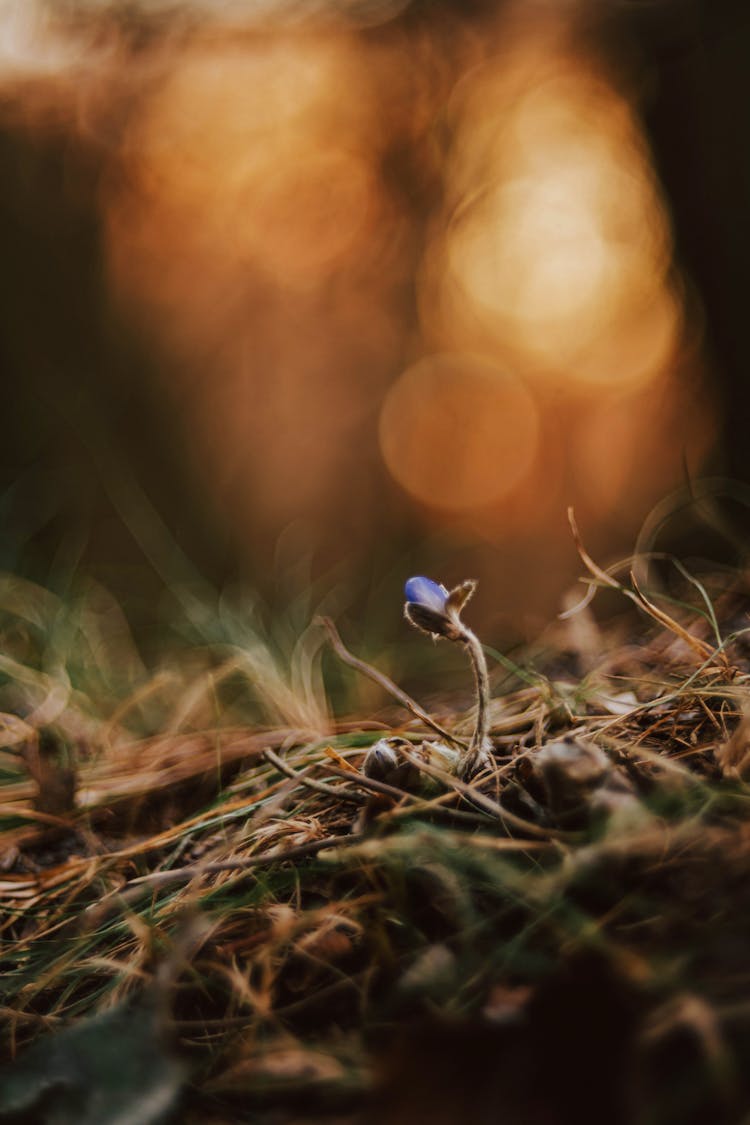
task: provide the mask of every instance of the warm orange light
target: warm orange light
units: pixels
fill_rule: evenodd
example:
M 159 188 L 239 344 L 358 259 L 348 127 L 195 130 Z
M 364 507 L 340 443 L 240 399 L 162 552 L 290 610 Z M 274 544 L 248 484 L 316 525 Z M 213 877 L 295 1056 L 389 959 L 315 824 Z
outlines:
M 447 171 L 452 209 L 443 229 L 437 228 L 424 279 L 426 320 L 437 341 L 496 353 L 525 371 L 585 383 L 633 387 L 656 376 L 673 355 L 681 330 L 681 308 L 664 283 L 671 256 L 669 231 L 636 124 L 626 103 L 579 60 L 555 57 L 530 62 L 524 79 L 522 50 L 508 77 L 500 64 L 478 71 L 463 93 L 457 148 Z
M 259 36 L 234 47 L 200 42 L 173 59 L 161 85 L 133 121 L 122 153 L 126 174 L 121 185 L 115 184 L 109 201 L 111 263 L 119 286 L 156 302 L 165 316 L 177 311 L 176 341 L 184 345 L 223 318 L 229 320 L 246 284 L 254 278 L 286 292 L 315 288 L 343 264 L 370 232 L 379 204 L 367 132 L 360 120 L 370 112 L 366 88 L 356 86 L 348 40 L 333 35 Z M 186 303 L 195 305 L 187 322 L 184 315 Z M 342 87 L 353 96 L 341 103 Z
M 528 473 L 535 459 L 538 433 L 537 409 L 531 396 L 520 380 L 477 358 L 466 355 L 443 355 L 426 357 L 401 375 L 386 397 L 380 417 L 380 444 L 387 466 L 399 483 L 420 501 L 437 509 L 462 510 L 486 506 L 513 492 Z
M 674 427 L 690 429 L 692 449 L 703 448 L 712 431 L 710 408 L 693 401 L 674 376 L 685 350 L 684 294 L 673 267 L 669 224 L 634 110 L 603 74 L 567 40 L 534 26 L 495 32 L 503 54 L 467 68 L 445 107 L 446 85 L 414 110 L 408 88 L 388 79 L 388 113 L 373 93 L 378 68 L 403 68 L 403 54 L 374 51 L 341 29 L 253 33 L 236 42 L 197 38 L 165 61 L 164 75 L 135 112 L 121 152 L 124 177 L 108 181 L 107 211 L 113 276 L 119 293 L 138 307 L 170 355 L 197 466 L 223 514 L 253 542 L 303 515 L 313 526 L 356 525 L 371 502 L 378 447 L 386 468 L 431 523 L 514 551 L 523 535 L 547 544 L 568 539 L 562 512 L 569 501 L 605 520 L 610 508 L 633 520 L 678 479 L 682 467 Z M 451 144 L 430 149 L 444 202 L 430 217 L 424 245 L 385 155 L 393 135 L 416 146 L 441 112 L 450 127 Z M 393 379 L 407 331 L 426 357 Z M 407 298 L 414 268 L 420 321 L 413 324 Z
M 363 558 L 406 525 L 436 531 L 467 553 L 467 570 L 513 612 L 556 591 L 577 566 L 564 513 L 568 503 L 623 548 L 649 509 L 682 478 L 684 451 L 693 473 L 715 436 L 716 408 L 706 394 L 700 311 L 674 257 L 669 222 L 624 66 L 610 72 L 593 34 L 579 39 L 578 4 L 451 5 L 363 33 L 361 22 L 387 20 L 404 2 L 256 5 L 200 0 L 187 27 L 176 3 L 147 37 L 120 36 L 121 20 L 69 20 L 34 0 L 7 0 L 8 18 L 0 18 L 0 74 L 4 119 L 61 152 L 60 136 L 76 138 L 69 169 L 84 168 L 85 202 L 97 182 L 107 274 L 102 288 L 142 364 L 130 364 L 134 379 L 156 379 L 166 425 L 175 426 L 194 480 L 254 569 L 273 565 L 273 541 L 289 525 L 331 562 Z M 404 356 L 426 356 L 404 371 Z
M 647 511 L 668 491 L 684 480 L 685 468 L 700 464 L 715 437 L 714 405 L 703 390 L 692 396 L 673 379 L 662 379 L 634 392 L 602 396 L 580 415 L 571 435 L 572 469 L 580 509 L 599 519 L 616 515 L 621 519 Z
M 250 33 L 238 39 L 200 36 L 163 59 L 164 73 L 137 105 L 120 154 L 122 174 L 105 182 L 110 264 L 116 292 L 148 327 L 166 360 L 164 385 L 189 436 L 188 448 L 200 482 L 225 520 L 252 552 L 295 519 L 305 519 L 323 541 L 344 522 L 350 526 L 349 545 L 371 492 L 367 473 L 378 452 L 372 419 L 400 346 L 392 288 L 406 268 L 402 220 L 380 172 L 381 147 L 401 122 L 394 106 L 389 117 L 374 100 L 360 45 L 352 33 L 331 26 Z M 370 462 L 362 451 L 368 438 Z

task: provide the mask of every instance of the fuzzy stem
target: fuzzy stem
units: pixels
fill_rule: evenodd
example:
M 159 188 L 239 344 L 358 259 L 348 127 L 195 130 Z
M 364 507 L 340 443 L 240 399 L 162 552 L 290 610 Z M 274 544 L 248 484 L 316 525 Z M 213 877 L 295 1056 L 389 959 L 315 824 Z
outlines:
M 482 646 L 477 636 L 461 621 L 460 626 L 460 640 L 465 646 L 470 658 L 474 675 L 477 703 L 476 724 L 468 750 L 462 753 L 458 767 L 459 776 L 469 778 L 479 770 L 490 764 L 487 749 L 487 741 L 490 693 L 488 672 L 486 660 Z

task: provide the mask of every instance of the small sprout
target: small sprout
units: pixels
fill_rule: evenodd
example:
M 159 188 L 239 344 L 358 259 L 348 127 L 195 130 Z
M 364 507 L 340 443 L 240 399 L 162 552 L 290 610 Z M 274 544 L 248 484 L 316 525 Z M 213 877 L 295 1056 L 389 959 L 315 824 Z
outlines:
M 462 643 L 467 649 L 473 668 L 477 698 L 477 713 L 475 729 L 469 747 L 459 758 L 457 770 L 460 777 L 468 779 L 480 770 L 491 765 L 491 745 L 487 735 L 489 696 L 489 682 L 486 661 L 481 644 L 476 636 L 461 619 L 460 614 L 477 587 L 474 580 L 464 581 L 450 591 L 444 586 L 426 577 L 411 577 L 405 584 L 405 617 L 414 627 L 436 639 L 442 638 Z
M 374 780 L 406 790 L 414 789 L 419 781 L 419 769 L 400 752 L 402 746 L 408 750 L 410 746 L 407 740 L 397 737 L 379 739 L 367 752 L 363 765 L 364 775 Z
M 428 764 L 440 770 L 451 772 L 456 772 L 459 760 L 459 750 L 442 742 L 432 741 L 424 741 L 420 748 L 420 757 Z
M 422 776 L 421 763 L 452 772 L 456 770 L 459 757 L 456 750 L 442 742 L 424 742 L 420 745 L 414 745 L 404 738 L 394 736 L 383 738 L 374 743 L 367 752 L 362 767 L 365 777 L 410 791 L 415 789 L 426 780 L 429 785 L 429 777 Z
M 383 738 L 378 741 L 368 750 L 363 763 L 363 771 L 366 776 L 375 780 L 386 782 L 389 776 L 399 767 L 401 759 L 394 744 L 394 739 Z

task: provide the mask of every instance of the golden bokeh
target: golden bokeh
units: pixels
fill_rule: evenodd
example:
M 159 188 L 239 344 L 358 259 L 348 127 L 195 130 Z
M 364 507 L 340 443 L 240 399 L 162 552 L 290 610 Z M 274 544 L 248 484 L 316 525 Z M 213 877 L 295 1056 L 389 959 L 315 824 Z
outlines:
M 657 376 L 674 355 L 681 332 L 681 307 L 667 283 L 672 251 L 669 228 L 636 121 L 627 102 L 582 59 L 571 56 L 530 57 L 524 72 L 522 47 L 509 71 L 496 60 L 473 73 L 456 99 L 457 142 L 447 170 L 448 202 L 442 225 L 437 226 L 423 281 L 425 322 L 439 344 L 481 347 L 535 376 L 611 386 L 635 386 Z
M 39 86 L 46 125 L 86 136 L 102 165 L 98 191 L 107 300 L 148 356 L 144 371 L 184 452 L 187 488 L 195 486 L 245 558 L 269 560 L 285 528 L 304 526 L 312 549 L 359 563 L 377 543 L 444 536 L 471 554 L 468 565 L 511 602 L 548 597 L 577 565 L 564 515 L 568 503 L 613 539 L 630 540 L 651 506 L 682 479 L 684 457 L 697 471 L 716 434 L 716 408 L 707 395 L 700 310 L 675 258 L 669 216 L 638 114 L 637 95 L 563 12 L 548 4 L 524 19 L 522 3 L 491 13 L 385 25 L 373 35 L 344 20 L 204 22 L 133 52 L 123 40 L 105 44 L 86 84 L 69 68 Z
M 463 354 L 428 356 L 404 372 L 387 393 L 380 416 L 380 445 L 388 468 L 399 483 L 419 501 L 434 508 L 461 511 L 492 504 L 520 487 L 534 461 L 538 436 L 538 415 L 533 399 L 519 379 L 478 358 Z
M 366 460 L 367 414 L 376 415 L 404 314 L 395 306 L 394 286 L 403 286 L 410 263 L 404 255 L 403 219 L 380 174 L 378 161 L 401 121 L 384 115 L 373 94 L 374 74 L 363 65 L 362 46 L 352 32 L 331 27 L 271 30 L 233 39 L 201 35 L 163 59 L 159 82 L 151 82 L 131 115 L 119 154 L 120 174 L 107 180 L 105 200 L 110 272 L 119 305 L 139 320 L 162 355 L 163 389 L 187 435 L 191 467 L 223 522 L 234 529 L 243 550 L 271 557 L 275 538 L 293 521 L 306 521 L 314 541 L 339 542 L 332 533 L 343 520 L 351 528 L 347 543 L 354 549 L 371 489 L 377 439 L 371 422 L 370 459 Z
M 581 497 L 580 509 L 592 520 L 598 521 L 619 515 L 628 517 L 631 512 L 647 511 L 662 497 L 655 493 L 655 482 L 679 483 L 682 467 L 677 470 L 675 450 L 679 450 L 691 473 L 709 451 L 713 435 L 714 406 L 705 395 L 676 394 L 674 380 L 663 378 L 638 389 L 598 397 L 578 419 L 571 436 L 572 474 L 577 492 Z M 693 381 L 689 371 L 682 371 L 682 377 L 688 388 Z
M 217 315 L 215 298 L 206 304 L 197 300 L 202 277 L 207 293 L 223 282 L 222 300 L 229 303 L 231 282 L 241 285 L 243 275 L 262 273 L 269 284 L 288 289 L 318 287 L 356 248 L 377 205 L 370 147 L 362 118 L 369 115 L 366 89 L 357 86 L 348 40 L 333 35 L 258 36 L 235 47 L 199 42 L 169 61 L 163 81 L 133 120 L 121 152 L 126 174 L 108 202 L 111 261 L 116 281 L 123 288 L 153 298 L 163 310 L 193 300 L 199 329 L 207 314 Z M 343 86 L 354 95 L 342 102 L 337 93 Z M 182 319 L 177 335 L 190 335 Z

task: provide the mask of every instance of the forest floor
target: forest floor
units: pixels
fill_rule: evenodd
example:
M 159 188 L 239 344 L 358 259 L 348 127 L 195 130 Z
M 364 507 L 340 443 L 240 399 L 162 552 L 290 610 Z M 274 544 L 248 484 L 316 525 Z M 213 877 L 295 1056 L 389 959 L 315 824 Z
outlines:
M 0 762 L 0 998 L 5 1066 L 0 1084 L 0 1121 L 50 1125 L 280 1123 L 379 1123 L 534 1122 L 674 1123 L 747 1121 L 750 1085 L 750 627 L 743 579 L 682 577 L 680 598 L 649 595 L 589 567 L 591 588 L 609 584 L 632 612 L 608 625 L 598 624 L 589 605 L 556 626 L 541 647 L 494 670 L 489 718 L 493 765 L 468 781 L 458 780 L 443 750 L 460 749 L 472 732 L 473 708 L 446 688 L 423 709 L 399 696 L 366 717 L 333 718 L 315 699 L 303 664 L 285 681 L 257 651 L 202 663 L 175 686 L 165 672 L 145 680 L 103 717 L 93 715 L 79 686 L 29 652 L 45 607 L 24 585 L 14 585 L 13 635 L 5 596 L 5 680 L 35 690 L 36 710 L 2 714 Z M 277 722 L 229 722 L 217 699 L 242 674 L 272 696 Z M 393 736 L 401 765 L 383 781 L 362 771 L 368 749 Z M 176 702 L 156 733 L 135 735 L 132 719 L 166 690 Z M 349 677 L 370 673 L 320 624 Z M 103 674 L 103 649 L 91 644 L 89 675 Z M 116 623 L 111 605 L 97 606 L 109 637 Z

